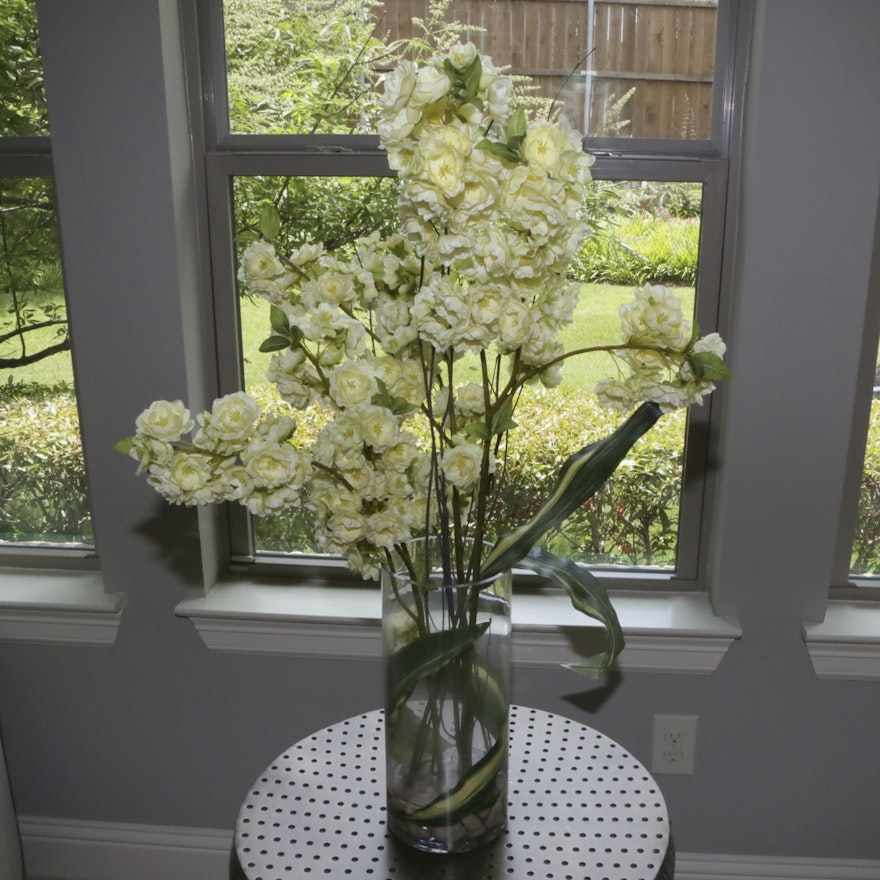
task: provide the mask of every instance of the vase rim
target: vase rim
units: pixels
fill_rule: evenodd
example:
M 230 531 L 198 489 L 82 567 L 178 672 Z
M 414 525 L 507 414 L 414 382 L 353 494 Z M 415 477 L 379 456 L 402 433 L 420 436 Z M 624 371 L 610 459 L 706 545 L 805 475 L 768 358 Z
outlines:
M 442 586 L 462 586 L 482 588 L 488 586 L 510 574 L 509 570 L 505 570 L 477 580 L 466 578 L 462 580 L 454 579 L 449 583 Z M 429 543 L 442 543 L 442 538 L 438 535 L 430 535 L 412 538 L 397 545 L 389 551 L 395 558 L 400 559 L 399 547 L 423 546 Z M 425 583 L 413 578 L 411 573 L 405 569 L 398 571 L 391 567 L 387 562 L 382 562 L 379 569 L 386 575 L 394 580 L 426 585 Z M 441 570 L 440 560 L 438 556 L 435 565 L 432 560 L 431 573 Z M 465 538 L 463 544 L 465 548 L 471 547 L 475 542 L 473 538 Z M 481 541 L 482 545 L 488 550 L 494 545 L 487 541 Z

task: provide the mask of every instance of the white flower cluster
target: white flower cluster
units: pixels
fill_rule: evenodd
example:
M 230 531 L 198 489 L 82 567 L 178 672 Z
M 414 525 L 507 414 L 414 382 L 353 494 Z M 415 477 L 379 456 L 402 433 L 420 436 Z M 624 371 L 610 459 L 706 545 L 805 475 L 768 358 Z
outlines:
M 244 392 L 238 392 L 215 401 L 211 412 L 202 414 L 191 441 L 183 439 L 195 426 L 190 414 L 181 401 L 156 401 L 138 417 L 129 455 L 139 461 L 139 473 L 146 473 L 149 484 L 172 503 L 188 505 L 233 501 L 244 502 L 253 514 L 263 515 L 298 505 L 301 491 L 312 471 L 310 455 L 298 450 L 289 442 L 296 429 L 295 420 L 262 413 L 256 402 Z
M 717 332 L 695 339 L 692 322 L 684 318 L 680 300 L 666 287 L 649 285 L 634 291 L 634 299 L 620 307 L 624 343 L 616 355 L 627 366 L 628 374 L 623 378 L 610 378 L 599 381 L 596 391 L 599 402 L 610 408 L 626 412 L 642 401 L 654 401 L 664 412 L 698 403 L 715 388 L 711 366 L 720 362 L 726 350 L 725 344 Z
M 592 158 L 583 152 L 579 135 L 565 122 L 526 121 L 524 115 L 510 115 L 511 79 L 502 74 L 469 43 L 419 69 L 406 61 L 385 79 L 380 133 L 392 167 L 399 171 L 401 186 L 399 205 L 403 231 L 416 252 L 426 260 L 426 272 L 412 305 L 412 320 L 419 337 L 439 351 L 486 350 L 494 344 L 501 352 L 521 351 L 522 362 L 547 384 L 558 384 L 558 371 L 542 372 L 541 367 L 563 353 L 556 340 L 561 327 L 570 321 L 580 286 L 566 283 L 565 271 L 588 233 L 581 211 Z M 503 133 L 488 141 L 487 131 Z

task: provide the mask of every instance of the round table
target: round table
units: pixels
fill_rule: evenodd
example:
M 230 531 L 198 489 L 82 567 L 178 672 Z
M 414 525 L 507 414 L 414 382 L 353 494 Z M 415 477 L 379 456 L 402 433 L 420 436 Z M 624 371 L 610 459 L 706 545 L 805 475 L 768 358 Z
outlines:
M 511 706 L 508 831 L 488 847 L 467 854 L 450 856 L 422 853 L 397 843 L 385 829 L 384 713 L 377 710 L 339 722 L 295 743 L 267 768 L 244 800 L 237 820 L 230 872 L 232 880 L 282 880 L 319 877 L 331 880 L 489 880 L 494 877 L 521 880 L 673 880 L 674 856 L 666 805 L 659 788 L 644 766 L 615 741 L 578 722 L 536 709 Z

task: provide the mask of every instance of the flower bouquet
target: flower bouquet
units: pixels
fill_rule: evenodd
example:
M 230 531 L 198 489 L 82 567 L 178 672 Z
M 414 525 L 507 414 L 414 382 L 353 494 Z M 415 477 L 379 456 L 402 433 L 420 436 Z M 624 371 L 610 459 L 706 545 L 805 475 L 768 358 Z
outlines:
M 192 505 L 235 500 L 260 517 L 296 506 L 308 510 L 323 551 L 342 556 L 367 579 L 382 575 L 386 662 L 389 821 L 396 834 L 422 849 L 446 852 L 468 849 L 498 834 L 504 825 L 508 681 L 510 569 L 523 565 L 565 589 L 576 607 L 608 629 L 608 650 L 578 668 L 594 674 L 606 669 L 623 647 L 622 632 L 607 594 L 588 570 L 539 548 L 540 538 L 595 493 L 635 443 L 666 410 L 699 402 L 728 374 L 718 334 L 700 337 L 669 290 L 658 287 L 641 288 L 621 310 L 622 338 L 604 345 L 566 352 L 557 337 L 570 321 L 581 290 L 565 273 L 588 233 L 582 209 L 592 161 L 566 120 L 529 119 L 513 106 L 512 81 L 468 43 L 419 65 L 404 59 L 384 79 L 379 136 L 399 180 L 399 232 L 385 238 L 374 235 L 358 240 L 349 253 L 326 253 L 319 242 L 279 254 L 268 235 L 247 246 L 239 272 L 244 285 L 269 302 L 272 333 L 260 349 L 273 354 L 267 375 L 294 410 L 317 405 L 330 414 L 311 445 L 299 442 L 294 417 L 265 412 L 242 391 L 223 397 L 195 422 L 181 401 L 156 401 L 137 418 L 137 433 L 119 446 L 135 458 L 150 484 L 172 503 Z M 496 535 L 490 517 L 508 444 L 515 441 L 517 401 L 526 385 L 556 386 L 566 359 L 603 351 L 617 370 L 596 388 L 601 403 L 632 414 L 610 437 L 573 453 L 562 465 L 555 488 L 534 516 L 508 534 Z M 265 232 L 278 226 L 270 211 Z

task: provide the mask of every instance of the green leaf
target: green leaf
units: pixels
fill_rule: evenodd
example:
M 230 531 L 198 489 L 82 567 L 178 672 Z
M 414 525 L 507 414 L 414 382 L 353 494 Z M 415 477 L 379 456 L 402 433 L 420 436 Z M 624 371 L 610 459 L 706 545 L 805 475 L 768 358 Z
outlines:
M 454 788 L 441 795 L 431 803 L 407 815 L 407 819 L 426 824 L 454 824 L 462 818 L 479 810 L 491 807 L 500 794 L 497 784 L 497 774 L 502 769 L 505 753 L 504 745 L 506 741 L 506 735 L 495 741 L 489 750 L 458 783 Z
M 491 423 L 491 434 L 500 434 L 517 427 L 517 423 L 512 418 L 514 403 L 513 397 L 509 396 L 502 401 L 501 406 L 497 409 L 493 415 Z
M 540 548 L 535 548 L 520 562 L 523 566 L 552 581 L 566 591 L 576 609 L 602 623 L 608 631 L 609 645 L 606 652 L 587 658 L 585 663 L 568 666 L 573 670 L 590 677 L 597 677 L 609 667 L 624 647 L 624 637 L 617 616 L 606 591 L 590 571 L 568 559 L 562 559 Z
M 267 353 L 284 350 L 292 346 L 291 340 L 288 336 L 272 335 L 261 343 L 259 349 L 260 353 Z
M 506 134 L 508 144 L 514 144 L 518 147 L 522 143 L 527 131 L 527 119 L 524 111 L 521 107 L 513 113 L 508 123 Z
M 499 538 L 483 563 L 483 577 L 490 577 L 520 562 L 547 531 L 557 526 L 596 492 L 612 474 L 637 440 L 654 425 L 662 413 L 656 402 L 644 403 L 613 433 L 599 442 L 587 446 L 570 456 L 562 466 L 554 489 L 534 516 L 524 524 Z
M 482 65 L 480 56 L 477 54 L 472 62 L 464 73 L 465 75 L 463 97 L 468 98 L 473 98 L 477 95 L 482 77 Z
M 700 378 L 712 382 L 728 380 L 731 374 L 729 368 L 719 356 L 710 352 L 697 352 L 689 355 L 688 360 L 695 374 Z
M 264 202 L 261 207 L 260 220 L 259 226 L 262 237 L 270 242 L 275 239 L 280 231 L 281 221 L 279 212 L 273 203 L 269 202 Z
M 113 447 L 114 450 L 123 454 L 128 455 L 133 447 L 133 436 L 128 436 L 117 442 Z
M 481 421 L 468 423 L 462 430 L 462 433 L 468 436 L 475 437 L 481 439 L 488 439 L 491 435 L 489 428 L 484 421 Z
M 418 682 L 423 678 L 439 671 L 477 641 L 489 627 L 490 621 L 470 626 L 438 631 L 420 636 L 390 655 L 386 666 L 389 713 L 388 723 L 394 723 L 397 714 Z
M 485 139 L 476 145 L 476 148 L 490 153 L 513 164 L 517 164 L 521 161 L 519 154 L 506 145 L 497 141 L 492 141 Z
M 392 396 L 386 385 L 382 380 L 377 378 L 376 383 L 379 390 L 378 394 L 374 396 L 373 402 L 386 408 L 396 415 L 402 415 L 414 411 L 419 408 L 404 398 L 400 397 Z
M 291 328 L 287 314 L 279 307 L 275 305 L 270 305 L 270 325 L 277 335 L 289 335 Z

